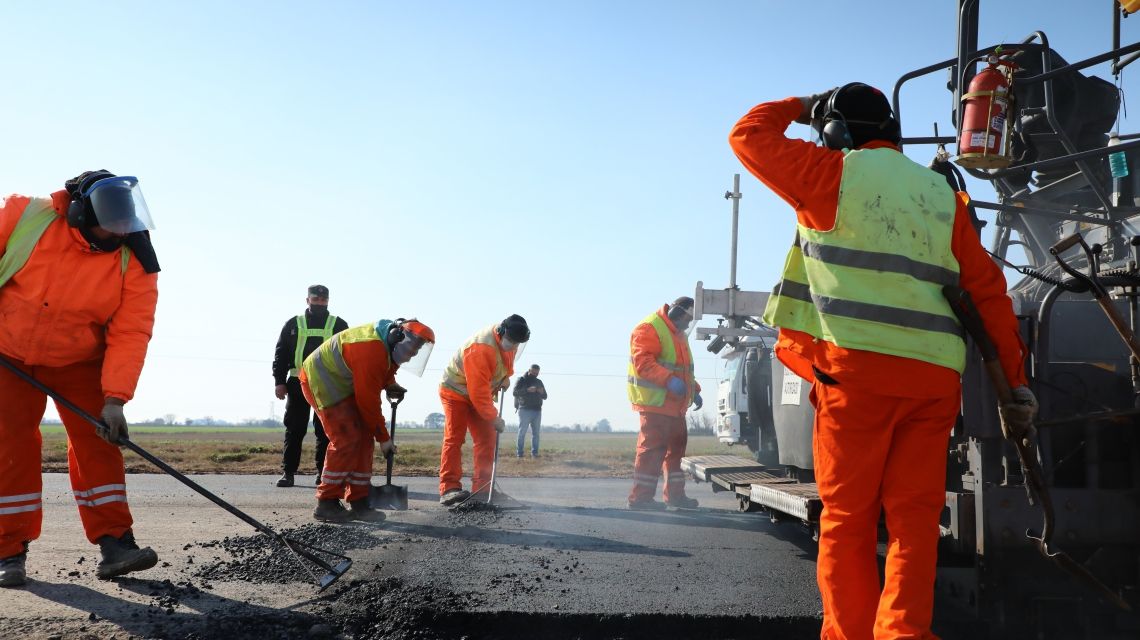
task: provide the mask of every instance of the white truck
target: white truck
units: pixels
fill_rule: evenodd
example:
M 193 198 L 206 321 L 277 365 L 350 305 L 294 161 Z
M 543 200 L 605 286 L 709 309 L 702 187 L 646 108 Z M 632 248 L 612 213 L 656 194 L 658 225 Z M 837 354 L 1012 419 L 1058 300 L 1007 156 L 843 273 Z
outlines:
M 718 316 L 716 327 L 695 327 L 696 339 L 710 341 L 708 351 L 721 355 L 726 363 L 717 390 L 717 433 L 719 441 L 732 445 L 744 445 L 752 453 L 747 457 L 728 455 L 692 456 L 682 459 L 682 469 L 699 482 L 709 482 L 714 491 L 734 491 L 741 511 L 765 511 L 774 519 L 800 520 L 814 535 L 818 532 L 818 516 L 822 507 L 815 489 L 811 447 L 813 414 L 808 398 L 810 386 L 772 357 L 777 331 L 758 320 L 769 297 L 768 292 L 744 291 L 736 285 L 736 255 L 739 208 L 739 175 L 735 175 L 733 189 L 724 195 L 733 202 L 731 273 L 728 289 L 707 289 L 698 281 L 695 293 L 694 324 L 706 315 Z

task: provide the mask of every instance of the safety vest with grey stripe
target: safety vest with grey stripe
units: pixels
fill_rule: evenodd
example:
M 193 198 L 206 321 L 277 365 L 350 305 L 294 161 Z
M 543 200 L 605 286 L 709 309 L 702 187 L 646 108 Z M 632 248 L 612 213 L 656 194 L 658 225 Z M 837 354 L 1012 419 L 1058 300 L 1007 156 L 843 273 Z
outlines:
M 495 332 L 498 327 L 496 323 L 481 330 L 466 343 L 462 348 L 457 351 L 445 369 L 441 382 L 441 386 L 448 388 L 465 397 L 470 398 L 463 363 L 463 355 L 467 348 L 474 344 L 481 344 L 490 346 L 496 354 L 496 362 L 490 383 L 492 393 L 502 385 L 509 375 L 498 344 L 495 339 Z
M 333 335 L 333 330 L 338 317 L 334 315 L 328 315 L 324 326 L 320 328 L 310 328 L 307 324 L 307 317 L 303 314 L 296 317 L 297 332 L 294 359 L 294 366 L 288 372 L 289 377 L 297 376 L 304 359 L 304 349 L 310 337 L 320 337 L 323 343 Z
M 660 343 L 661 350 L 656 359 L 657 364 L 678 376 L 686 385 L 687 402 L 684 407 L 691 403 L 695 390 L 693 385 L 694 373 L 693 361 L 687 340 L 683 339 L 674 340 L 674 335 L 660 314 L 654 312 L 642 320 L 640 324 L 648 324 L 653 327 Z M 627 396 L 633 405 L 663 407 L 667 396 L 667 389 L 638 374 L 632 354 L 627 369 Z M 680 351 L 675 347 L 675 343 L 680 345 Z
M 3 255 L 0 255 L 0 286 L 6 284 L 26 263 L 39 240 L 52 222 L 60 218 L 55 212 L 51 199 L 31 198 L 27 204 L 8 239 Z M 124 245 L 120 250 L 121 273 L 125 276 L 129 266 L 130 250 Z
M 362 325 L 348 329 L 334 335 L 309 355 L 302 364 L 302 368 L 317 408 L 324 409 L 335 405 L 353 395 L 355 391 L 353 373 L 344 358 L 343 351 L 345 345 L 358 342 L 377 341 L 383 345 L 388 358 L 389 367 L 392 366 L 391 357 L 387 350 L 387 345 L 381 336 L 386 336 L 392 320 L 381 320 L 374 324 Z
M 846 152 L 834 228 L 822 232 L 799 224 L 796 239 L 787 257 L 781 281 L 773 289 L 763 319 L 774 326 L 801 331 L 844 348 L 870 351 L 925 361 L 962 372 L 965 361 L 964 332 L 941 292 L 944 285 L 958 285 L 960 268 L 951 248 L 957 197 L 940 176 L 891 149 L 883 148 Z

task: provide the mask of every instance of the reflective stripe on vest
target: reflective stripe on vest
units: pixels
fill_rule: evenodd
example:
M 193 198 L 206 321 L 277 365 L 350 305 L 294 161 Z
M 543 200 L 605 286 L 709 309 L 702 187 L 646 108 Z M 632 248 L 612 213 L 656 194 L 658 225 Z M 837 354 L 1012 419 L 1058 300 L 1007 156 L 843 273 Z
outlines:
M 308 327 L 306 316 L 303 314 L 296 317 L 297 333 L 297 337 L 295 349 L 294 366 L 287 374 L 291 377 L 297 375 L 304 359 L 304 355 L 303 351 L 310 337 L 320 337 L 323 342 L 328 340 L 332 336 L 337 317 L 331 314 L 327 317 L 326 322 L 323 328 L 317 329 Z
M 440 384 L 465 397 L 470 397 L 463 365 L 463 355 L 467 348 L 475 344 L 482 344 L 487 345 L 494 349 L 496 356 L 496 365 L 490 382 L 492 393 L 499 388 L 508 376 L 507 370 L 498 344 L 495 339 L 495 331 L 499 325 L 493 324 L 477 333 L 455 353 L 445 370 Z
M 0 287 L 7 283 L 26 263 L 40 238 L 53 221 L 59 217 L 55 212 L 50 199 L 32 198 L 24 209 L 7 242 L 3 256 L 0 256 Z M 126 275 L 131 251 L 124 245 L 121 249 L 121 273 Z
M 844 348 L 864 350 L 925 361 L 962 372 L 965 361 L 964 333 L 941 292 L 943 286 L 959 282 L 959 265 L 951 250 L 956 198 L 941 176 L 915 163 L 896 151 L 884 148 L 852 151 L 845 156 L 834 228 L 826 232 L 799 225 L 796 240 L 787 257 L 782 279 L 776 286 L 765 310 L 764 321 L 775 326 L 801 331 Z
M 326 340 L 306 358 L 301 365 L 317 408 L 322 410 L 335 405 L 354 394 L 354 386 L 353 373 L 344 358 L 343 351 L 345 345 L 369 341 L 381 341 L 387 352 L 387 346 L 380 336 L 387 335 L 387 329 L 393 322 L 389 320 L 382 320 L 375 324 L 362 325 L 345 330 Z M 390 354 L 388 356 L 391 367 Z
M 661 347 L 661 352 L 657 358 L 657 364 L 673 372 L 685 382 L 687 389 L 688 401 L 685 406 L 691 403 L 693 395 L 692 383 L 694 370 L 692 356 L 686 339 L 680 342 L 688 365 L 678 365 L 674 337 L 666 322 L 656 311 L 655 312 L 638 323 L 651 325 L 657 334 Z M 667 395 L 667 389 L 649 380 L 638 376 L 632 355 L 628 367 L 627 378 L 628 384 L 627 389 L 630 402 L 635 405 L 660 407 L 664 405 Z

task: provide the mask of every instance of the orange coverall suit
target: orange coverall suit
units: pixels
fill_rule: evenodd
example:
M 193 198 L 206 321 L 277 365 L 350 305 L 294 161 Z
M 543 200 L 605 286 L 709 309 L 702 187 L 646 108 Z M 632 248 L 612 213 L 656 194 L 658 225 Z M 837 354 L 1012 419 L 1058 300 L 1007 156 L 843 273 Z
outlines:
M 816 479 L 822 502 L 817 570 L 824 616 L 821 638 L 828 640 L 863 640 L 873 638 L 937 638 L 930 632 L 939 530 L 938 519 L 944 504 L 948 438 L 960 409 L 960 375 L 954 370 L 918 360 L 861 350 L 845 349 L 802 332 L 781 329 L 776 349 L 779 359 L 800 377 L 816 383 L 813 368 L 830 376 L 837 384 L 813 384 L 811 399 L 816 411 L 813 447 Z M 799 224 L 825 231 L 834 227 L 844 158 L 842 152 L 784 137 L 784 132 L 802 110 L 797 97 L 757 105 L 734 126 L 728 141 L 747 169 L 795 208 Z M 960 286 L 970 293 L 998 350 L 1003 369 L 1012 386 L 1025 384 L 1022 343 L 1003 274 L 984 250 L 970 222 L 964 199 L 958 198 L 950 247 L 960 267 Z M 884 585 L 880 591 L 876 559 L 877 525 L 881 509 L 885 510 L 889 535 Z M 861 148 L 897 147 L 883 141 L 873 141 Z
M 50 223 L 22 269 L 0 288 L 0 354 L 90 414 L 98 417 L 107 398 L 132 399 L 143 364 L 152 330 L 157 299 L 157 274 L 148 274 L 133 256 L 123 274 L 121 251 L 94 252 L 77 229 L 68 226 L 64 216 L 71 200 L 66 190 L 51 195 L 52 205 L 59 217 Z M 21 553 L 23 542 L 38 539 L 42 525 L 41 425 L 47 396 L 5 369 L 0 370 L 0 558 Z M 123 458 L 120 449 L 99 437 L 94 426 L 56 404 L 68 436 L 68 462 L 72 489 L 88 541 L 95 543 L 102 535 L 121 536 L 134 524 L 126 498 Z M 2 252 L 30 198 L 13 194 L 0 205 L 0 248 Z
M 326 342 L 308 358 L 299 375 L 303 395 L 319 416 L 329 439 L 321 481 L 316 492 L 318 499 L 344 499 L 350 502 L 369 498 L 375 442 L 385 442 L 390 439 L 381 405 L 381 392 L 394 383 L 398 365 L 391 361 L 387 347 L 381 339 L 340 344 L 339 334 Z M 310 361 L 316 359 L 312 364 L 320 367 L 320 351 L 331 348 L 339 349 L 350 372 L 353 394 L 331 406 L 322 408 L 312 392 L 308 376 Z M 324 373 L 334 376 L 343 375 L 336 369 Z
M 654 499 L 658 480 L 664 471 L 666 482 L 662 496 L 667 500 L 685 497 L 685 475 L 679 467 L 687 446 L 687 432 L 685 416 L 689 404 L 688 397 L 700 392 L 701 388 L 695 379 L 683 380 L 693 393 L 682 396 L 667 394 L 663 406 L 632 405 L 640 415 L 640 429 L 634 465 L 634 484 L 628 499 L 629 503 Z M 638 376 L 662 387 L 666 386 L 668 379 L 676 374 L 660 365 L 657 360 L 662 351 L 660 340 L 652 325 L 641 322 L 631 334 L 631 358 Z M 683 347 L 687 338 L 678 332 L 667 315 L 669 305 L 665 305 L 656 313 L 663 318 L 673 337 L 677 357 L 676 366 L 682 370 L 691 365 L 691 352 Z
M 492 333 L 496 346 L 472 341 L 462 348 L 460 356 L 466 385 L 466 395 L 444 385 L 440 385 L 440 397 L 445 416 L 444 437 L 441 454 L 439 490 L 441 495 L 450 489 L 462 489 L 462 448 L 469 430 L 473 443 L 473 455 L 472 492 L 477 492 L 489 487 L 495 447 L 496 435 L 492 422 L 499 414 L 493 400 L 503 381 L 508 380 L 513 373 L 514 351 L 504 351 L 501 347 L 501 337 Z M 496 377 L 496 371 L 500 357 L 506 377 Z

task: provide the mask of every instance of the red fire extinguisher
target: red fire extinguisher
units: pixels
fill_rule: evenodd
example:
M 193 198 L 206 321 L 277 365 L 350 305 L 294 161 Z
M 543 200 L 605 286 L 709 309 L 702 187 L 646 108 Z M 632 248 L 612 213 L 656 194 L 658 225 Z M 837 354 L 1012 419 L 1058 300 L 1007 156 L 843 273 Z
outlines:
M 958 155 L 954 161 L 963 167 L 981 169 L 998 169 L 1007 167 L 1012 161 L 1009 149 L 1010 114 L 1013 97 L 1011 90 L 1012 75 L 1016 65 L 1011 61 L 992 55 L 987 58 L 988 66 L 976 75 L 970 83 L 967 93 L 962 96 L 962 116 L 958 142 Z

